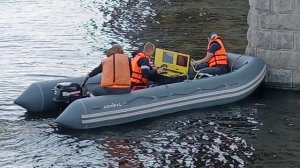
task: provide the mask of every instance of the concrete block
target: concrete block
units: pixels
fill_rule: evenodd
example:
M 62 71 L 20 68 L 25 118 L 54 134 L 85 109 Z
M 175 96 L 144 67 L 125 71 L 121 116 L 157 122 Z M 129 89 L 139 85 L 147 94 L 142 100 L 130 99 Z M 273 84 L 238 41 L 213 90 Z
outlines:
M 255 7 L 258 0 L 249 0 L 249 3 L 250 9 L 252 8 L 256 8 Z
M 295 1 L 293 0 L 272 0 L 273 11 L 277 13 L 286 14 L 292 14 L 293 12 L 293 8 Z
M 296 69 L 297 65 L 296 59 L 293 55 L 292 51 L 272 51 L 272 56 L 274 56 L 274 58 L 277 58 L 273 60 L 273 64 L 278 66 L 283 69 Z
M 300 70 L 297 70 L 293 71 L 293 87 L 299 89 L 300 89 Z
M 288 31 L 273 31 L 272 36 L 272 48 L 275 49 L 292 49 L 293 47 L 293 33 Z
M 248 13 L 247 22 L 250 28 L 255 29 L 259 29 L 258 15 L 257 10 L 250 10 Z
M 266 76 L 265 74 L 264 82 L 265 84 L 269 83 L 269 73 L 268 66 L 267 64 Z
M 293 59 L 295 59 L 296 65 L 296 69 L 299 69 L 300 71 L 300 52 L 294 52 L 293 55 Z
M 288 69 L 292 70 L 297 69 L 298 63 L 298 61 L 300 61 L 300 59 L 298 60 L 297 61 L 297 56 L 291 51 L 287 51 L 269 50 L 258 50 L 257 53 L 263 55 L 264 53 L 265 57 L 265 60 L 266 64 L 270 66 L 271 68 Z
M 257 0 L 249 0 L 249 3 L 250 9 L 255 7 L 255 6 L 257 2 Z
M 258 48 L 256 54 L 256 56 L 264 60 L 268 66 L 271 66 L 271 62 L 270 58 L 272 58 L 271 55 L 271 50 L 262 49 Z
M 271 47 L 271 41 L 272 35 L 271 31 L 258 31 L 255 38 L 256 38 L 257 45 L 259 48 L 270 49 Z
M 300 14 L 300 0 L 297 0 L 296 3 L 296 9 L 295 9 L 298 14 Z
M 300 32 L 298 33 L 294 33 L 294 50 L 296 51 L 300 51 Z
M 292 87 L 293 72 L 292 70 L 288 70 L 277 68 L 271 68 L 269 67 L 268 79 L 268 83 L 269 85 L 287 87 Z
M 298 65 L 300 65 L 300 56 L 299 58 L 300 54 L 299 52 L 298 55 L 291 51 L 290 51 L 286 53 L 288 54 L 287 55 L 283 55 L 282 58 L 283 59 L 282 66 L 287 68 L 288 69 L 292 69 L 294 70 L 298 68 Z
M 300 30 L 300 15 L 286 14 L 275 14 L 277 13 L 269 14 L 265 13 L 258 16 L 259 18 L 260 25 L 261 29 L 281 30 L 298 31 Z
M 298 64 L 297 63 L 300 59 L 298 61 L 297 58 L 292 52 L 293 51 L 283 51 L 271 50 L 261 49 L 257 49 L 257 56 L 265 61 L 267 65 L 268 66 L 272 68 L 289 69 L 297 69 Z
M 259 31 L 254 29 L 248 28 L 247 35 L 247 39 L 250 44 L 254 47 L 262 48 L 266 49 L 270 49 L 271 47 L 271 39 L 272 35 L 271 31 Z
M 251 44 L 251 46 L 256 47 L 254 44 L 255 40 L 255 38 L 254 37 L 257 31 L 257 30 L 250 28 L 248 28 L 247 35 L 246 36 L 249 44 Z
M 252 45 L 248 43 L 247 48 L 246 46 L 245 54 L 253 56 L 256 56 L 256 48 L 252 46 Z
M 271 0 L 249 0 L 250 9 L 251 8 L 263 10 L 271 10 Z
M 280 53 L 276 51 L 268 50 L 269 51 L 267 55 L 266 56 L 266 61 L 269 66 L 273 68 L 282 68 L 282 61 Z
M 280 27 L 277 27 L 275 28 L 275 24 L 274 26 L 275 22 L 274 24 L 273 21 L 275 17 L 280 17 L 276 14 L 277 15 L 273 14 L 269 14 L 263 13 L 265 14 L 260 14 L 258 17 L 260 28 L 262 29 L 280 29 Z

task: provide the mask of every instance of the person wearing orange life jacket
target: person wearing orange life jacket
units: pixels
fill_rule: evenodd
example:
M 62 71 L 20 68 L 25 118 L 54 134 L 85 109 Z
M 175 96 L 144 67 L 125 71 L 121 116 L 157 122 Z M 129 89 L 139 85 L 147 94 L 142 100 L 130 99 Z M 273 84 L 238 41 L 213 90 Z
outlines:
M 135 55 L 131 61 L 132 70 L 131 81 L 132 86 L 147 86 L 150 78 L 152 78 L 158 75 L 159 74 L 164 72 L 163 68 L 158 68 L 160 69 L 154 68 L 150 65 L 150 60 L 155 51 L 155 46 L 153 43 L 149 42 L 146 42 L 144 46 L 143 52 L 140 52 L 136 54 Z
M 133 58 L 131 62 L 132 68 L 131 82 L 132 86 L 147 86 L 149 83 L 149 81 L 155 82 L 157 84 L 161 84 L 159 85 L 174 83 L 183 81 L 185 78 L 183 77 L 173 78 L 161 75 L 161 74 L 165 72 L 163 68 L 159 68 L 153 67 L 150 64 L 150 60 L 155 51 L 155 45 L 150 42 L 146 42 L 144 46 L 143 52 L 140 52 L 136 54 Z
M 122 94 L 129 93 L 131 89 L 130 86 L 131 86 L 131 82 L 130 78 L 131 74 L 131 69 L 130 60 L 128 56 L 124 54 L 122 47 L 120 45 L 114 44 L 107 52 L 107 58 L 103 59 L 100 64 L 99 66 L 94 69 L 89 73 L 88 72 L 87 78 L 89 78 L 95 76 L 100 73 L 102 73 L 101 81 L 100 86 L 93 88 L 92 94 L 95 96 L 105 95 L 116 94 Z
M 227 57 L 227 53 L 225 48 L 220 38 L 217 34 L 213 32 L 208 37 L 208 41 L 207 52 L 206 56 L 203 59 L 195 61 L 193 59 L 191 63 L 194 67 L 195 65 L 195 70 L 199 70 L 201 74 L 202 73 L 205 73 L 213 75 L 219 75 L 224 74 L 228 72 L 227 67 L 228 62 Z

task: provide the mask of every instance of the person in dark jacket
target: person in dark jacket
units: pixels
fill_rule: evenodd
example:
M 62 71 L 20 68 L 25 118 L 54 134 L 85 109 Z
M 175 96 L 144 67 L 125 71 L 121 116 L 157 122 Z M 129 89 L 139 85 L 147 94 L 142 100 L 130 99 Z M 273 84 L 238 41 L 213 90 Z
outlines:
M 213 75 L 219 75 L 227 73 L 227 63 L 228 65 L 227 58 L 227 53 L 225 48 L 221 40 L 220 35 L 219 37 L 215 32 L 209 34 L 208 39 L 207 53 L 205 57 L 202 59 L 196 61 L 192 59 L 191 65 L 195 66 L 195 70 L 199 70 L 201 74 L 202 73 L 205 73 Z
M 144 46 L 143 52 L 139 52 L 139 53 L 135 55 L 131 62 L 132 68 L 131 82 L 132 86 L 145 86 L 149 85 L 149 81 L 151 81 L 157 84 L 161 85 L 174 83 L 183 81 L 187 78 L 182 76 L 173 78 L 161 75 L 161 74 L 165 72 L 163 68 L 152 67 L 150 63 L 150 60 L 155 51 L 155 45 L 150 42 L 146 42 Z

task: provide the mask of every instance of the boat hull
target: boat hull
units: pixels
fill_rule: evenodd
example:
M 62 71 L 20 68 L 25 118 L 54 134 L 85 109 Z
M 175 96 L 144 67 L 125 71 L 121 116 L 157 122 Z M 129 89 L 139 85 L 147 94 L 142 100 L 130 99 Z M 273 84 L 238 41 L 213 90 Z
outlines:
M 231 72 L 223 75 L 195 80 L 189 80 L 178 83 L 159 86 L 120 95 L 111 95 L 83 98 L 72 102 L 58 117 L 55 121 L 56 122 L 68 128 L 77 129 L 86 129 L 121 124 L 135 121 L 147 118 L 163 115 L 191 109 L 200 108 L 231 103 L 243 99 L 253 92 L 263 81 L 266 73 L 266 67 L 265 62 L 260 59 L 250 56 L 234 54 L 229 53 L 229 60 L 230 68 Z M 51 82 L 49 89 L 60 81 Z M 49 103 L 44 103 L 44 106 L 53 106 L 53 102 Z M 81 77 L 76 80 L 83 80 Z M 42 110 L 47 111 L 45 107 Z M 91 82 L 91 85 L 97 83 L 95 83 Z

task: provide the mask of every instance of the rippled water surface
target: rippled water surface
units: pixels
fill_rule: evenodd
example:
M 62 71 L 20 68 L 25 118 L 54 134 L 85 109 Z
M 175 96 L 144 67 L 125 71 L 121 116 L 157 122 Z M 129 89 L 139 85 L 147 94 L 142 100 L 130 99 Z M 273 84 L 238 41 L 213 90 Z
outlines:
M 243 53 L 247 44 L 246 40 L 248 1 L 242 0 L 189 0 L 185 1 L 171 0 L 152 0 L 148 1 L 128 0 L 2 0 L 0 4 L 0 69 L 1 73 L 0 92 L 0 167 L 139 167 L 300 167 L 300 133 L 300 93 L 296 91 L 286 91 L 261 88 L 245 100 L 222 106 L 186 111 L 171 115 L 149 119 L 125 125 L 82 131 L 67 130 L 60 128 L 54 121 L 55 115 L 38 115 L 27 114 L 25 110 L 13 104 L 13 100 L 17 97 L 33 82 L 84 75 L 97 65 L 105 51 L 114 42 L 120 43 L 126 49 L 136 46 L 140 46 L 146 41 L 155 42 L 159 47 L 188 53 L 195 57 L 200 57 L 204 55 L 206 44 L 206 34 L 211 31 L 217 31 L 223 38 L 229 52 Z

